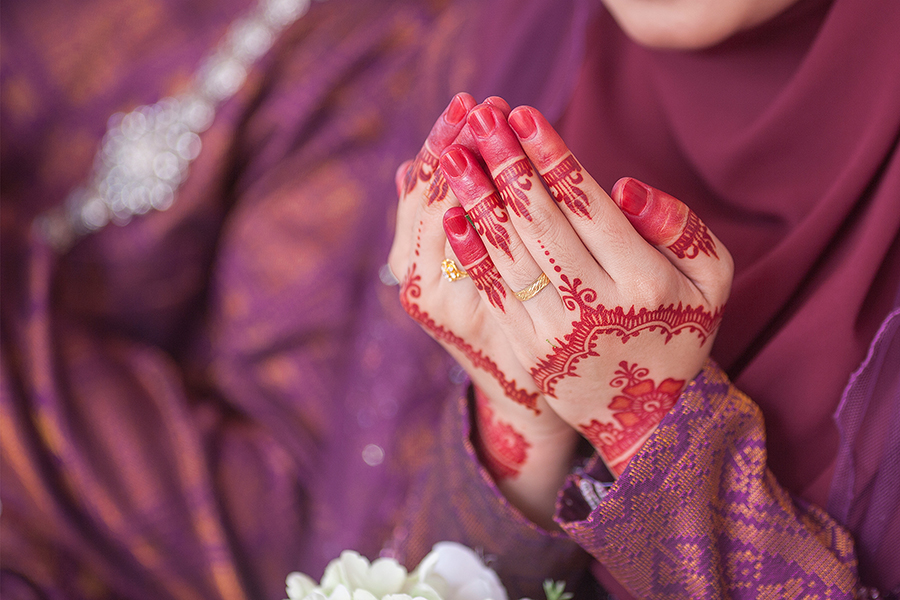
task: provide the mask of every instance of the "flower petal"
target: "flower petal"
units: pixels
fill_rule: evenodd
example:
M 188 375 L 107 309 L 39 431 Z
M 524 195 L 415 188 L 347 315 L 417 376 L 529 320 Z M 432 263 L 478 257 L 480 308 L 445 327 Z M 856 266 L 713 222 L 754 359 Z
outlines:
M 454 542 L 438 542 L 431 551 L 439 557 L 435 563 L 429 562 L 430 570 L 422 580 L 441 592 L 444 600 L 503 600 L 507 600 L 507 594 L 495 572 L 484 565 L 480 557 L 470 548 Z M 485 595 L 477 597 L 471 595 L 457 596 L 463 588 L 475 582 L 482 582 L 486 585 L 481 588 Z
M 303 573 L 297 572 L 291 572 L 286 579 L 286 590 L 289 600 L 301 600 L 318 588 L 315 581 Z
M 395 593 L 402 592 L 408 574 L 405 568 L 393 559 L 384 557 L 375 560 L 372 564 L 368 571 L 367 583 L 366 588 L 380 598 L 385 595 Z

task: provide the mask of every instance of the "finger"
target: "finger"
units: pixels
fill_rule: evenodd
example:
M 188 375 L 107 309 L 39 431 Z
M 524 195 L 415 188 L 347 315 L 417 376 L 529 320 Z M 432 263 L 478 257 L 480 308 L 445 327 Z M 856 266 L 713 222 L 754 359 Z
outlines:
M 426 206 L 441 204 L 443 205 L 436 207 L 441 213 L 451 206 L 459 206 L 459 202 L 450 190 L 439 164 L 434 170 L 431 178 L 423 194 Z M 477 154 L 477 146 L 468 125 L 464 123 L 462 128 L 452 143 L 464 145 Z M 492 96 L 484 102 L 490 102 L 492 106 L 496 106 L 505 115 L 509 114 L 509 105 L 504 99 L 497 96 Z M 471 108 L 468 97 L 465 104 Z M 441 138 L 441 142 L 447 138 Z
M 497 311 L 505 313 L 508 300 L 512 297 L 512 293 L 503 280 L 490 257 L 484 244 L 467 218 L 463 207 L 452 207 L 443 215 L 443 227 L 450 245 L 461 266 L 465 270 L 484 299 Z
M 404 181 L 409 170 L 413 162 L 413 158 L 403 162 L 397 169 L 395 173 L 395 184 L 398 198 L 403 195 L 404 187 Z
M 525 152 L 541 175 L 557 204 L 587 248 L 601 266 L 617 281 L 631 277 L 635 264 L 649 264 L 653 262 L 650 250 L 607 194 L 583 168 L 548 121 L 536 109 L 522 106 L 511 111 L 508 121 Z
M 455 140 L 465 124 L 464 119 L 469 109 L 476 105 L 473 97 L 466 93 L 459 93 L 453 98 L 448 106 L 436 122 L 419 152 L 408 170 L 404 180 L 404 195 L 409 195 L 417 185 L 428 183 L 431 179 L 438 164 L 438 156 L 444 148 Z
M 511 111 L 511 106 L 502 97 L 496 96 L 490 96 L 484 100 L 483 104 L 488 104 L 495 107 L 502 112 L 504 116 L 508 116 Z
M 733 266 L 730 254 L 716 237 L 689 207 L 669 194 L 632 178 L 622 178 L 613 186 L 612 198 L 641 236 L 665 255 L 674 266 L 687 276 L 713 305 L 723 304 L 729 292 Z
M 451 187 L 471 219 L 475 230 L 484 242 L 488 253 L 497 269 L 509 287 L 515 292 L 527 288 L 541 276 L 542 270 L 509 222 L 509 217 L 491 180 L 478 163 L 474 155 L 463 147 L 453 144 L 441 156 L 441 166 Z M 543 291 L 527 301 L 527 310 L 542 312 L 545 318 L 556 318 L 562 311 L 562 304 L 558 295 L 549 290 Z
M 545 188 L 542 181 L 511 128 L 492 107 L 480 105 L 470 111 L 466 121 L 474 134 L 483 158 L 516 231 L 538 265 L 554 282 L 559 289 L 577 278 L 597 286 L 609 281 L 602 269 L 591 255 L 566 217 Z
M 454 143 L 464 146 L 480 159 L 480 152 L 476 141 L 468 124 L 466 124 L 461 131 Z M 503 115 L 504 119 L 509 115 L 511 109 L 508 103 L 503 99 L 497 96 L 493 96 L 486 98 L 483 104 L 494 106 Z
M 420 153 L 424 166 L 419 171 L 419 178 L 422 178 L 422 169 L 431 171 L 431 176 L 423 193 L 423 197 L 427 205 L 440 203 L 448 199 L 449 187 L 440 169 L 437 158 L 444 148 L 452 142 L 457 144 L 461 140 L 467 140 L 472 137 L 464 120 L 466 114 L 461 114 L 464 107 L 467 113 L 474 105 L 474 99 L 468 94 L 462 93 L 457 95 L 451 103 L 446 112 L 447 120 L 453 122 L 454 128 L 440 129 L 433 131 L 426 141 L 426 145 Z M 505 106 L 507 113 L 510 109 L 508 104 L 499 99 L 501 104 Z M 457 99 L 459 103 L 455 107 L 453 104 Z M 456 130 L 455 137 L 450 136 Z M 454 205 L 453 201 L 448 205 Z M 445 206 L 440 210 L 446 210 Z
M 411 266 L 416 225 L 416 215 L 419 209 L 418 196 L 412 196 L 413 191 L 422 186 L 431 186 L 438 164 L 437 154 L 456 138 L 465 125 L 465 116 L 468 110 L 476 104 L 473 97 L 465 92 L 455 96 L 435 123 L 425 142 L 414 160 L 403 163 L 408 165 L 401 180 L 398 173 L 398 194 L 400 198 L 397 213 L 395 235 L 388 261 L 389 267 L 396 277 L 403 279 Z M 436 185 L 428 192 L 432 202 L 442 200 L 441 193 L 447 187 Z

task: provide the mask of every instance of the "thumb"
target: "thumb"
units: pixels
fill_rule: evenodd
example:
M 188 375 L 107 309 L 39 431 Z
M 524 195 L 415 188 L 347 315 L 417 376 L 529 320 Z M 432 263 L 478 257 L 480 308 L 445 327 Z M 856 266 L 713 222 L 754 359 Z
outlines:
M 613 187 L 611 197 L 629 220 L 637 232 L 649 243 L 657 248 L 680 271 L 691 280 L 706 298 L 715 304 L 723 303 L 729 294 L 733 272 L 733 262 L 729 252 L 696 214 L 685 204 L 669 194 L 632 178 L 627 177 L 619 180 Z

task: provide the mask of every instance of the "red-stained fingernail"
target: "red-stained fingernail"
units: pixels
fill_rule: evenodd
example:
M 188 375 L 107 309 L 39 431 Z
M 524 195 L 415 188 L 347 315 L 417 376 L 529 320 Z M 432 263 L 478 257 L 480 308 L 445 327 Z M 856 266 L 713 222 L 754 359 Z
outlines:
M 454 125 L 462 121 L 467 113 L 467 110 L 461 98 L 457 95 L 453 99 L 448 107 L 445 116 L 447 123 Z
M 442 155 L 440 160 L 442 168 L 445 174 L 451 177 L 460 177 L 466 171 L 468 164 L 468 160 L 462 151 L 458 148 L 451 148 Z
M 492 133 L 496 125 L 492 108 L 488 106 L 485 106 L 474 109 L 471 113 L 468 119 L 468 123 L 476 136 L 484 138 Z
M 443 219 L 443 226 L 448 236 L 461 237 L 467 233 L 468 229 L 468 224 L 465 213 L 460 207 L 454 207 L 447 211 Z
M 489 104 L 495 107 L 499 110 L 505 114 L 508 114 L 510 110 L 510 106 L 502 97 L 496 96 L 490 96 L 484 100 L 484 104 Z
M 525 140 L 529 139 L 535 135 L 537 128 L 533 117 L 527 109 L 520 109 L 512 112 L 508 122 L 519 138 Z
M 629 179 L 622 185 L 621 194 L 620 205 L 623 211 L 635 216 L 640 215 L 647 203 L 649 194 L 649 190 L 645 185 L 634 179 Z

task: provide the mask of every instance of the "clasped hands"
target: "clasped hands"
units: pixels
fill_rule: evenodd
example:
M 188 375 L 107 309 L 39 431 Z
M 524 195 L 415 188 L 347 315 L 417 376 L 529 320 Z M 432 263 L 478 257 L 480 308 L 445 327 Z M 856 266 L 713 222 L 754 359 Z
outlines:
M 417 157 L 399 168 L 397 230 L 388 265 L 401 280 L 400 298 L 405 309 L 466 368 L 475 386 L 480 458 L 512 502 L 535 520 L 545 522 L 570 464 L 579 433 L 589 440 L 614 474 L 620 475 L 707 359 L 730 289 L 733 266 L 728 251 L 687 206 L 670 195 L 631 178 L 619 180 L 609 195 L 591 178 L 539 110 L 523 106 L 513 110 L 499 97 L 477 104 L 469 94 L 458 94 L 438 119 Z M 441 264 L 449 259 L 468 276 L 452 281 L 442 273 Z

